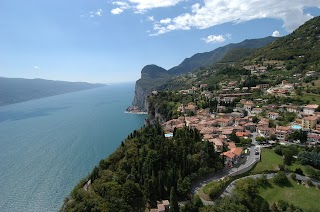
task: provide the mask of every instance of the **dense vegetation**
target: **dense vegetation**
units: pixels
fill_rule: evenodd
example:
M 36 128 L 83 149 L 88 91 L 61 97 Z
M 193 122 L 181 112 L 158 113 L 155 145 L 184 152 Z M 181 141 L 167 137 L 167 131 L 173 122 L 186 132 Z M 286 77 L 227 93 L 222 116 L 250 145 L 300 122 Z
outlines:
M 250 59 L 261 60 L 276 60 L 287 61 L 286 64 L 288 70 L 294 67 L 298 71 L 302 71 L 306 69 L 315 71 L 319 70 L 320 66 L 319 62 L 320 58 L 320 27 L 320 17 L 316 17 L 311 20 L 307 22 L 292 33 L 290 35 L 282 37 L 278 39 L 271 44 L 264 48 L 262 48 L 250 57 Z
M 265 37 L 267 38 L 255 39 L 251 39 L 245 40 L 239 43 L 233 44 L 229 44 L 225 46 L 221 47 L 209 52 L 200 53 L 196 54 L 189 58 L 185 59 L 182 63 L 175 67 L 174 67 L 168 71 L 174 75 L 179 74 L 183 74 L 194 71 L 202 67 L 209 67 L 217 63 L 222 60 L 226 60 L 228 61 L 233 60 L 233 57 L 236 57 L 237 53 L 241 52 L 242 53 L 247 54 L 253 49 L 257 49 L 266 46 L 278 38 L 272 37 Z
M 169 199 L 172 192 L 176 192 L 178 198 L 185 198 L 190 194 L 191 182 L 196 179 L 209 173 L 222 169 L 222 163 L 212 144 L 208 142 L 203 142 L 201 136 L 197 130 L 191 130 L 186 128 L 175 130 L 173 139 L 165 139 L 164 134 L 159 124 L 155 124 L 155 126 L 146 126 L 142 130 L 133 132 L 128 137 L 116 151 L 106 159 L 100 161 L 99 166 L 94 168 L 92 172 L 88 178 L 82 181 L 75 187 L 70 196 L 65 202 L 62 211 L 143 211 L 145 207 L 156 207 L 156 200 Z M 86 192 L 83 188 L 84 183 L 91 178 L 92 184 Z

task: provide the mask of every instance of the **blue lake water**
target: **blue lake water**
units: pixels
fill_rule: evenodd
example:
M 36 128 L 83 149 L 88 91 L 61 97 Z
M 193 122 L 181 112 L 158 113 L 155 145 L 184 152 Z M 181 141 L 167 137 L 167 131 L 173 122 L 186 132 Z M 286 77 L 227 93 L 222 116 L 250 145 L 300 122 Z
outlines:
M 116 149 L 124 138 L 135 129 L 142 127 L 144 122 L 145 115 L 124 114 L 125 108 L 131 104 L 134 93 L 134 83 L 130 84 L 112 85 L 101 88 L 61 95 L 0 107 L 0 211 L 58 211 L 63 203 L 63 199 L 67 196 L 78 181 L 86 176 L 100 160 L 106 157 Z

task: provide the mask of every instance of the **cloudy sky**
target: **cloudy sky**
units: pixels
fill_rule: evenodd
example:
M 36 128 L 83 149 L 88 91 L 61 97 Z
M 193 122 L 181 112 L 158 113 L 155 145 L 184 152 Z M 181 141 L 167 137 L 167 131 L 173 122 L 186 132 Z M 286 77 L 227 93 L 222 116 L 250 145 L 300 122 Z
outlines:
M 199 52 L 210 51 L 226 44 L 239 42 L 245 39 L 287 35 L 312 17 L 320 15 L 320 0 L 189 0 L 64 0 L 47 1 L 41 0 L 13 0 L 7 1 L 1 0 L 0 5 L 0 76 L 9 77 L 38 78 L 73 81 L 101 82 L 103 83 L 133 81 L 139 79 L 141 69 L 148 64 L 156 64 L 167 69 L 179 64 L 185 58 Z

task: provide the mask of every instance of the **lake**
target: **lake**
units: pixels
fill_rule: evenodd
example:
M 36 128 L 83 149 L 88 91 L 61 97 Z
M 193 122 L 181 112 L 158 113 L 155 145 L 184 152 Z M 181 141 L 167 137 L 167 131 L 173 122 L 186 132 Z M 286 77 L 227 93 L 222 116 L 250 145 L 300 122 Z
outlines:
M 98 164 L 100 160 L 106 157 L 116 149 L 129 133 L 143 126 L 145 115 L 124 114 L 125 109 L 131 104 L 134 93 L 134 83 L 110 85 L 105 87 L 61 95 L 0 107 L 0 211 L 59 211 L 64 199 L 70 192 L 77 182 L 89 174 L 93 167 Z

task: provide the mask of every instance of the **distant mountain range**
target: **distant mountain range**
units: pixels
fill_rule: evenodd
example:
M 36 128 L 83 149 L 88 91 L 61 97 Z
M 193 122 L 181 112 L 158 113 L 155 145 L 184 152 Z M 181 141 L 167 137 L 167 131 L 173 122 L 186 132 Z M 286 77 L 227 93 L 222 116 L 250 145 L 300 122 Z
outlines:
M 276 40 L 277 38 L 269 36 L 269 37 L 258 39 L 251 39 L 245 40 L 239 43 L 234 43 L 226 45 L 227 46 L 220 47 L 210 52 L 198 53 L 189 58 L 187 58 L 180 64 L 168 70 L 169 73 L 175 75 L 191 72 L 201 67 L 207 67 L 213 65 L 222 60 L 226 57 L 228 57 L 239 50 L 243 50 L 245 49 L 251 52 L 257 49 L 265 46 Z
M 255 61 L 270 60 L 280 60 L 285 62 L 286 68 L 293 68 L 298 72 L 304 70 L 320 70 L 320 17 L 315 17 L 304 24 L 292 33 L 286 36 L 279 38 L 269 37 L 258 39 L 245 40 L 239 43 L 226 45 L 209 52 L 199 53 L 187 58 L 177 66 L 167 70 L 155 65 L 148 65 L 143 68 L 141 72 L 141 77 L 136 83 L 136 89 L 133 104 L 143 110 L 147 108 L 146 97 L 152 90 L 165 88 L 170 81 L 177 76 L 196 71 L 202 68 L 211 68 L 217 69 L 231 65 L 239 67 L 246 63 L 251 64 Z
M 228 61 L 233 58 L 238 57 L 240 51 L 242 52 L 241 55 L 249 55 L 257 49 L 265 46 L 271 43 L 277 39 L 273 37 L 268 37 L 264 38 L 258 39 L 245 40 L 239 43 L 225 45 L 227 46 L 220 47 L 210 52 L 198 53 L 190 57 L 185 59 L 182 63 L 168 70 L 166 70 L 156 65 L 148 65 L 143 68 L 141 72 L 141 77 L 136 83 L 135 97 L 134 98 L 133 105 L 138 107 L 142 109 L 146 108 L 146 97 L 151 90 L 156 89 L 161 89 L 165 84 L 167 82 L 175 76 L 195 71 L 202 67 L 206 67 L 214 65 L 220 61 Z
M 105 86 L 102 84 L 93 84 L 81 82 L 74 82 L 56 81 L 40 79 L 32 79 L 12 78 L 8 78 L 0 77 L 0 105 L 4 105 L 16 103 L 55 95 L 85 90 Z

